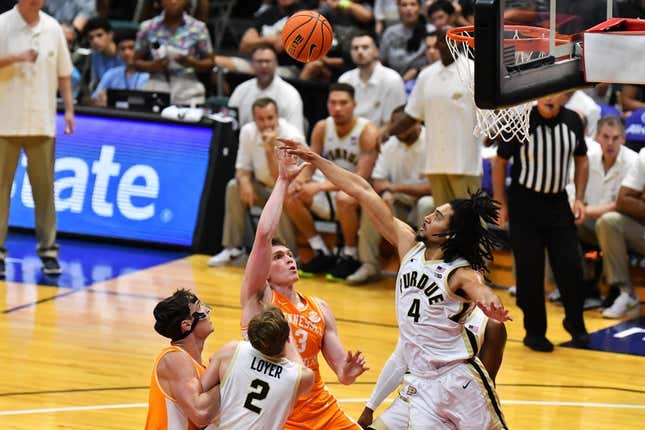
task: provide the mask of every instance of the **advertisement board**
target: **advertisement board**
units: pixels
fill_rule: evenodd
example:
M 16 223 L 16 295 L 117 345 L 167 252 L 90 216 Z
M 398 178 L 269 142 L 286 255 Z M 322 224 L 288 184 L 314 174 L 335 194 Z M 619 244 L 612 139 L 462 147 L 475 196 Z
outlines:
M 212 131 L 209 127 L 80 114 L 76 115 L 76 132 L 71 135 L 63 135 L 64 117 L 59 113 L 57 121 L 55 176 L 55 191 L 58 231 L 63 232 L 176 245 L 191 246 L 209 157 Z M 34 228 L 34 204 L 27 173 L 27 160 L 23 152 L 20 159 L 11 192 L 9 226 Z

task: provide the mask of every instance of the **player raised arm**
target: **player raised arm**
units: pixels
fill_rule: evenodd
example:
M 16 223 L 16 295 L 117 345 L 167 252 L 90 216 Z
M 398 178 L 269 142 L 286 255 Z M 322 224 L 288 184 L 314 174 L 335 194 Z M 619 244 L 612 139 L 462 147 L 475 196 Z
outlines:
M 390 209 L 364 178 L 338 166 L 332 162 L 325 159 L 305 145 L 295 141 L 279 138 L 283 148 L 289 153 L 297 156 L 317 168 L 332 182 L 341 190 L 355 198 L 366 212 L 382 236 L 389 242 L 396 247 L 400 256 L 405 255 L 415 244 L 415 232 L 410 226 L 394 217 Z
M 449 277 L 448 286 L 451 293 L 461 297 L 464 297 L 468 300 L 476 303 L 479 308 L 490 318 L 503 322 L 508 321 L 512 319 L 498 296 L 487 286 L 483 282 L 481 275 L 475 270 L 468 268 L 459 268 Z
M 267 279 L 271 263 L 272 247 L 271 243 L 280 220 L 284 200 L 290 181 L 297 176 L 309 163 L 297 165 L 295 156 L 287 154 L 279 149 L 278 156 L 278 177 L 270 196 L 262 211 L 257 227 L 254 243 L 247 264 L 240 294 L 240 299 L 242 307 L 242 326 L 246 325 L 253 317 L 262 310 L 261 300 L 267 285 Z
M 356 378 L 369 369 L 365 364 L 365 359 L 360 349 L 353 353 L 349 350 L 346 350 L 338 334 L 335 319 L 331 310 L 326 302 L 320 299 L 315 298 L 323 314 L 325 322 L 325 331 L 323 339 L 322 352 L 325 359 L 330 367 L 337 376 L 339 382 L 346 385 L 352 384 Z
M 204 390 L 189 355 L 183 352 L 167 353 L 160 362 L 157 371 L 158 377 L 167 383 L 168 395 L 172 396 L 181 410 L 192 423 L 200 427 L 208 426 L 218 413 L 220 402 L 219 388 L 218 384 L 212 384 L 208 390 Z

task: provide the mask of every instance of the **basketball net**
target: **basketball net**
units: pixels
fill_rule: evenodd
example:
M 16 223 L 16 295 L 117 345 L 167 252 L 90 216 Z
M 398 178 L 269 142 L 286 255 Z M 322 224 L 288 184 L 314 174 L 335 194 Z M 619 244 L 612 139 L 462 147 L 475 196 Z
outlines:
M 529 102 L 505 108 L 500 108 L 492 110 L 476 108 L 477 125 L 472 133 L 479 137 L 486 135 L 490 140 L 501 139 L 506 142 L 516 140 L 523 142 L 528 141 L 529 131 L 529 115 L 534 102 Z M 474 102 L 474 68 L 471 59 L 475 58 L 474 28 L 471 26 L 449 29 L 446 38 L 450 51 L 455 61 L 459 77 L 468 88 Z M 533 51 L 517 49 L 523 45 L 517 44 L 515 51 L 515 64 L 523 63 L 547 55 L 548 52 Z M 518 29 L 514 31 L 512 39 L 507 39 L 505 44 L 513 44 L 513 41 L 523 39 L 522 32 Z

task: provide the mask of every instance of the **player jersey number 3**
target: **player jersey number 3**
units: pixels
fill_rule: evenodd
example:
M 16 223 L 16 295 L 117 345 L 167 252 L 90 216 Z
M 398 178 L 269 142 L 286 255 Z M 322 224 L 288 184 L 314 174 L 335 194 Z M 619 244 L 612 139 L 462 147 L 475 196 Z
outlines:
M 308 332 L 302 329 L 297 329 L 294 334 L 294 337 L 297 343 L 297 349 L 299 353 L 304 353 L 307 344 Z

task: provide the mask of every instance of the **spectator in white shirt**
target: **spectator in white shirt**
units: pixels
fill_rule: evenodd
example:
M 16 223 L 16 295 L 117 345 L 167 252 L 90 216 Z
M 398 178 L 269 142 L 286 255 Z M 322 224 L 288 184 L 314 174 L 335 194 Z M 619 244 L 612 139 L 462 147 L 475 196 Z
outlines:
M 611 116 L 605 116 L 597 122 L 596 142 L 589 139 L 588 144 L 589 174 L 585 194 L 585 220 L 577 227 L 579 240 L 584 244 L 595 247 L 599 246 L 597 231 L 597 223 L 605 214 L 616 210 L 616 201 L 621 184 L 629 169 L 637 158 L 637 154 L 625 146 L 625 129 L 619 117 Z M 589 286 L 584 307 L 588 309 L 600 306 L 597 289 L 592 274 L 587 273 L 585 277 Z M 575 193 L 572 181 L 566 186 L 571 201 Z M 618 287 L 611 287 L 617 292 Z M 612 298 L 616 298 L 617 293 Z
M 35 210 L 36 237 L 38 241 L 37 252 L 43 263 L 43 273 L 56 276 L 61 273 L 58 257 L 59 248 L 56 242 L 56 218 L 54 188 L 55 142 L 56 128 L 56 94 L 59 89 L 64 102 L 65 112 L 64 132 L 68 134 L 74 132 L 74 112 L 71 81 L 72 65 L 67 43 L 60 25 L 54 18 L 41 11 L 44 1 L 20 0 L 14 8 L 0 15 L 0 119 L 0 221 L 0 278 L 5 276 L 5 260 L 7 251 L 4 247 L 7 232 L 10 196 L 15 171 L 23 149 L 27 160 L 27 170 L 32 191 Z
M 393 110 L 398 106 L 405 103 L 406 99 L 404 82 L 400 75 L 394 70 L 384 66 L 378 60 L 379 52 L 374 38 L 368 33 L 363 31 L 354 35 L 351 42 L 351 56 L 356 68 L 348 71 L 341 75 L 338 81 L 352 85 L 355 89 L 355 95 L 356 105 L 355 114 L 365 118 L 380 127 L 386 124 L 389 120 Z
M 424 175 L 425 161 L 427 154 L 427 144 L 421 124 L 417 123 L 409 129 L 392 137 L 383 145 L 372 173 L 372 177 L 374 188 L 389 206 L 396 217 L 416 228 L 422 225 L 424 217 L 433 210 L 434 206 L 430 185 Z M 381 268 L 380 259 L 380 248 L 381 236 L 366 214 L 362 211 L 359 232 L 359 254 L 362 265 L 356 272 L 346 278 L 346 283 L 354 285 L 371 281 L 379 277 Z M 392 121 L 402 114 L 405 106 L 401 105 L 392 112 Z
M 590 147 L 588 154 L 589 162 L 589 176 L 585 196 L 585 210 L 589 223 L 585 222 L 580 227 L 584 228 L 594 224 L 596 220 L 606 213 L 616 209 L 616 201 L 621 184 L 629 169 L 637 158 L 637 153 L 624 146 L 625 140 L 625 129 L 619 117 L 607 116 L 598 121 L 597 131 L 595 138 L 599 145 Z
M 259 98 L 253 104 L 252 109 L 254 121 L 244 125 L 240 131 L 239 146 L 236 162 L 236 176 L 228 182 L 226 192 L 226 210 L 224 220 L 222 245 L 224 249 L 208 261 L 208 266 L 218 266 L 228 264 L 243 257 L 244 228 L 246 219 L 246 211 L 252 206 L 262 206 L 266 203 L 278 175 L 278 163 L 275 151 L 278 136 L 305 143 L 305 138 L 298 129 L 279 116 L 279 108 L 272 98 Z M 276 236 L 292 250 L 297 250 L 294 230 L 286 214 L 282 214 Z
M 252 51 L 252 65 L 255 77 L 242 83 L 235 88 L 228 102 L 229 106 L 237 107 L 241 125 L 253 122 L 253 113 L 251 107 L 258 98 L 265 97 L 272 98 L 277 104 L 280 117 L 285 119 L 288 123 L 296 127 L 304 134 L 303 101 L 298 91 L 290 84 L 282 79 L 276 72 L 278 66 L 276 52 L 272 45 L 260 45 Z
M 569 99 L 565 102 L 565 107 L 575 111 L 583 117 L 583 121 L 586 125 L 585 134 L 588 137 L 592 137 L 596 135 L 597 125 L 601 115 L 601 107 L 595 102 L 593 98 L 581 90 L 577 90 L 569 94 Z
M 611 306 L 605 309 L 602 315 L 606 318 L 621 318 L 627 316 L 636 316 L 639 312 L 639 301 L 634 292 L 629 275 L 628 258 L 628 251 L 632 251 L 645 256 L 645 148 L 639 152 L 638 157 L 631 167 L 622 182 L 615 205 L 615 211 L 605 213 L 597 222 L 596 231 L 602 252 L 606 278 L 609 285 L 620 289 L 620 293 Z
M 481 141 L 473 135 L 476 119 L 475 107 L 468 89 L 459 76 L 457 67 L 445 39 L 446 34 L 444 29 L 439 29 L 437 33 L 435 48 L 439 53 L 441 59 L 423 70 L 418 77 L 417 82 L 408 100 L 404 113 L 382 133 L 382 140 L 406 130 L 417 122 L 424 121 L 426 129 L 426 139 L 428 143 L 428 151 L 426 159 L 426 171 L 432 187 L 435 206 L 438 207 L 456 198 L 468 198 L 468 191 L 480 189 L 482 172 Z M 468 62 L 470 68 L 474 67 L 472 61 L 461 55 L 456 61 Z

